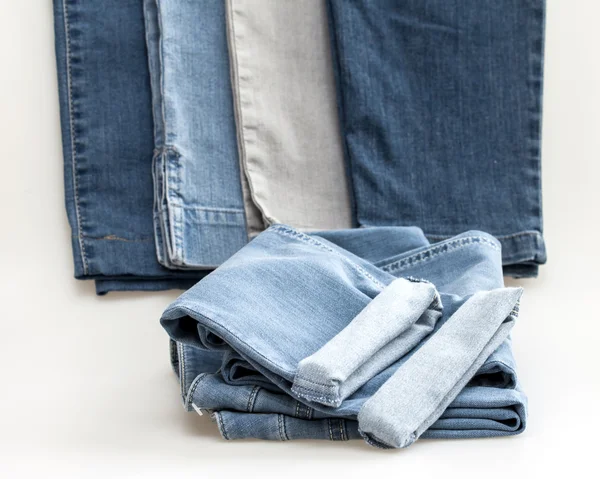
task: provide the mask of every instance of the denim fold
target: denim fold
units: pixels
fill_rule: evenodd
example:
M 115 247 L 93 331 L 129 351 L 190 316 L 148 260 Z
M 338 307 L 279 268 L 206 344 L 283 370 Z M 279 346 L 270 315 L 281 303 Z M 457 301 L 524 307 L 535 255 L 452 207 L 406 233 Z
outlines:
M 179 372 L 182 397 L 188 409 L 214 411 L 221 431 L 226 437 L 252 437 L 248 424 L 264 419 L 266 432 L 275 420 L 288 429 L 298 427 L 297 438 L 313 427 L 321 431 L 327 422 L 302 425 L 288 416 L 303 410 L 307 416 L 301 419 L 341 418 L 358 423 L 358 433 L 371 445 L 387 448 L 407 447 L 441 419 L 448 420 L 436 430 L 449 432 L 448 437 L 473 437 L 478 435 L 468 424 L 480 424 L 481 436 L 521 432 L 525 423 L 525 400 L 520 392 L 514 397 L 517 383 L 508 335 L 517 317 L 521 288 L 503 288 L 500 243 L 487 233 L 472 231 L 432 246 L 416 228 L 373 228 L 333 231 L 310 236 L 282 224 L 269 228 L 167 308 L 160 321 L 180 351 L 174 367 Z M 489 417 L 477 418 L 478 410 L 462 416 L 442 417 L 468 388 L 477 390 L 473 409 L 493 409 Z M 519 427 L 512 431 L 494 427 L 496 418 L 517 410 Z M 506 391 L 506 404 L 499 413 L 486 403 L 487 391 Z M 202 354 L 222 354 L 219 368 L 203 364 Z M 408 239 L 396 243 L 412 247 L 404 251 L 388 240 L 400 236 L 404 229 Z M 355 254 L 371 249 L 370 262 Z M 378 235 L 378 248 L 369 248 Z M 339 247 L 336 240 L 355 251 Z M 254 414 L 246 418 L 236 413 Z

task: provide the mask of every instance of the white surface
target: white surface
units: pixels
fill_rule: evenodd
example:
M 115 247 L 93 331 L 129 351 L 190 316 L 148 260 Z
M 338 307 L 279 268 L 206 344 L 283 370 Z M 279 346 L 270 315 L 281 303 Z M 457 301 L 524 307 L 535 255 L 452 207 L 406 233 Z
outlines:
M 526 287 L 520 318 L 513 335 L 520 376 L 530 399 L 529 427 L 522 436 L 500 439 L 449 441 L 420 441 L 406 450 L 382 452 L 358 442 L 224 442 L 208 418 L 183 411 L 168 360 L 166 335 L 157 323 L 161 311 L 178 293 L 149 294 L 115 293 L 96 298 L 92 282 L 74 281 L 68 228 L 63 203 L 62 162 L 54 59 L 51 1 L 0 0 L 0 136 L 2 144 L 0 282 L 0 477 L 182 477 L 364 477 L 540 477 L 559 475 L 596 477 L 600 424 L 600 319 L 598 315 L 600 256 L 597 250 L 600 164 L 600 31 L 597 27 L 600 5 L 596 0 L 548 0 L 547 44 L 543 160 L 545 231 L 550 259 L 538 279 L 519 282 Z

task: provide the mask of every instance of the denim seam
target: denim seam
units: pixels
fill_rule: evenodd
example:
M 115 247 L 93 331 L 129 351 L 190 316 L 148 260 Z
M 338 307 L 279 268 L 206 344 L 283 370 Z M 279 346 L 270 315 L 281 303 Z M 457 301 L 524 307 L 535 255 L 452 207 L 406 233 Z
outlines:
M 331 248 L 320 242 L 314 238 L 290 228 L 279 225 L 276 225 L 271 228 L 273 231 L 282 235 L 290 237 L 319 248 L 338 256 L 350 265 L 361 274 L 373 282 L 373 283 L 382 289 L 386 287 L 360 266 L 348 258 Z
M 268 217 L 263 207 L 258 200 L 254 186 L 250 175 L 247 161 L 248 155 L 246 147 L 246 137 L 245 132 L 249 129 L 244 117 L 243 108 L 241 108 L 242 88 L 240 84 L 239 64 L 238 57 L 239 47 L 237 43 L 238 34 L 236 31 L 234 17 L 241 16 L 239 12 L 233 5 L 233 1 L 225 1 L 226 13 L 226 22 L 229 27 L 231 34 L 227 35 L 228 45 L 230 52 L 230 66 L 231 88 L 237 90 L 237 95 L 234 94 L 234 118 L 237 124 L 236 135 L 238 142 L 238 153 L 240 156 L 240 166 L 241 174 L 245 175 L 250 198 L 256 208 L 260 213 L 261 219 L 264 225 L 269 225 L 275 222 L 272 218 Z
M 542 176 L 540 156 L 542 147 L 541 142 L 543 115 L 542 116 L 543 102 L 542 98 L 544 77 L 543 72 L 544 63 L 545 13 L 545 0 L 539 3 L 533 2 L 532 7 L 534 14 L 529 17 L 531 22 L 541 21 L 541 29 L 531 28 L 530 31 L 536 32 L 540 31 L 540 36 L 533 36 L 530 38 L 529 53 L 529 75 L 530 88 L 535 91 L 529 98 L 533 97 L 533 104 L 529 110 L 530 136 L 530 140 L 535 141 L 535 159 L 537 170 L 537 204 L 539 223 L 541 232 L 543 229 L 543 215 Z M 539 78 L 536 80 L 534 73 L 539 69 Z M 538 41 L 540 45 L 538 50 L 535 48 Z M 534 114 L 537 114 L 537 118 L 534 118 Z
M 216 421 L 219 429 L 222 435 L 225 440 L 229 440 L 229 438 L 223 421 L 221 416 L 219 412 L 215 412 L 214 415 Z
M 310 394 L 306 394 L 301 392 L 295 391 L 296 394 L 301 397 L 309 401 L 316 402 L 325 403 L 332 406 L 332 407 L 339 406 L 339 402 L 327 397 L 323 396 L 314 395 Z
M 473 237 L 460 238 L 456 240 L 433 247 L 421 252 L 380 267 L 384 271 L 398 271 L 422 262 L 431 260 L 436 257 L 465 247 L 480 244 L 488 246 L 497 251 L 500 251 L 500 247 L 484 237 L 478 236 L 471 236 Z
M 237 209 L 221 208 L 198 206 L 180 204 L 174 201 L 170 201 L 170 207 L 174 208 L 178 208 L 186 210 L 196 210 L 212 212 L 221 213 L 240 214 L 244 214 L 244 210 Z
M 328 424 L 329 436 L 330 440 L 333 441 L 333 435 L 331 423 L 331 419 L 329 417 L 327 420 Z
M 340 426 L 342 434 L 343 440 L 347 441 L 348 440 L 349 440 L 347 432 L 347 421 L 344 419 L 340 419 Z
M 187 391 L 185 391 L 185 384 L 186 380 L 185 371 L 185 360 L 183 350 L 183 345 L 179 344 L 178 350 L 180 361 L 180 387 L 182 398 L 185 402 L 186 399 Z
M 75 207 L 77 223 L 78 240 L 80 247 L 83 266 L 83 272 L 86 276 L 89 271 L 88 261 L 82 234 L 83 217 L 80 210 L 79 185 L 77 170 L 77 156 L 74 121 L 74 111 L 72 87 L 71 41 L 70 40 L 70 27 L 67 0 L 63 0 L 63 20 L 65 31 L 65 40 L 67 71 L 67 75 L 69 114 L 69 123 L 71 146 L 71 152 L 72 174 L 74 193 Z
M 324 402 L 328 404 L 334 405 L 338 405 L 338 401 L 329 397 L 322 395 L 322 391 L 315 390 L 309 387 L 301 386 L 294 386 L 292 389 L 294 393 L 303 398 L 310 401 L 317 402 Z M 324 388 L 331 389 L 336 389 L 335 386 L 331 386 L 323 385 Z M 336 397 L 339 397 L 339 394 L 337 390 L 334 390 Z M 318 383 L 314 383 L 315 385 L 319 385 Z M 317 394 L 310 394 L 315 393 Z
M 295 417 L 299 417 L 300 402 L 296 400 L 296 405 L 294 415 Z
M 190 404 L 195 404 L 193 401 L 193 396 L 199 384 L 205 380 L 209 375 L 209 373 L 202 373 L 197 376 L 194 381 L 190 390 L 187 394 L 186 396 L 185 403 L 186 409 L 189 409 Z M 197 406 L 201 408 L 201 405 Z
M 285 441 L 289 440 L 286 430 L 285 425 L 285 418 L 283 414 L 278 414 L 278 427 L 280 438 L 281 441 Z
M 247 412 L 252 412 L 254 408 L 254 405 L 258 392 L 261 388 L 260 386 L 254 386 L 249 395 L 246 408 Z
M 541 232 L 533 230 L 529 230 L 512 234 L 504 235 L 493 235 L 496 239 L 500 240 L 505 239 L 510 239 L 515 237 L 526 236 L 541 236 Z M 446 239 L 451 238 L 456 235 L 426 234 L 425 232 L 425 236 L 429 238 L 442 239 Z
M 166 111 L 166 101 L 164 81 L 164 73 L 163 69 L 164 65 L 164 28 L 162 24 L 162 15 L 159 1 L 155 0 L 158 29 L 158 39 L 159 37 L 158 47 L 159 59 L 158 57 L 159 75 L 159 80 L 161 100 L 162 137 L 163 135 L 162 141 L 163 145 L 166 145 L 167 132 Z

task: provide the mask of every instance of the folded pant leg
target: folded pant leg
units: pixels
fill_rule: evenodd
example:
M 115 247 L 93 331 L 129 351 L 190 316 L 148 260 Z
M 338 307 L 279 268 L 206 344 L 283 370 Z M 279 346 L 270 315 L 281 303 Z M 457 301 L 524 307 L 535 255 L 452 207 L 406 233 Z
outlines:
M 204 373 L 199 375 L 190 383 L 189 392 L 184 401 L 186 409 L 220 414 L 219 423 L 221 432 L 228 439 L 245 438 L 282 439 L 279 435 L 266 436 L 259 431 L 270 430 L 274 418 L 278 419 L 275 424 L 283 423 L 289 439 L 332 439 L 328 434 L 321 434 L 323 421 L 329 419 L 336 421 L 342 420 L 349 431 L 346 435 L 348 439 L 360 438 L 357 421 L 350 418 L 332 416 L 304 405 L 281 391 L 277 393 L 256 385 L 233 386 L 226 383 L 218 373 Z M 466 387 L 422 436 L 426 438 L 460 438 L 487 437 L 518 434 L 525 428 L 526 414 L 526 399 L 519 390 L 496 388 Z

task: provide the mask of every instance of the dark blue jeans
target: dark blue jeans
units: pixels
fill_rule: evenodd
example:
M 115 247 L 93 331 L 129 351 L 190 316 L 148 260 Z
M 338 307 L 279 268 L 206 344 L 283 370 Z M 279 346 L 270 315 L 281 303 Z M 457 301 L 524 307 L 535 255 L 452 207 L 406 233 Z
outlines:
M 332 38 L 337 66 L 341 120 L 357 226 L 414 225 L 420 227 L 431 241 L 439 241 L 471 229 L 479 229 L 494 235 L 502 243 L 504 273 L 516 277 L 536 276 L 538 268 L 546 259 L 542 230 L 540 172 L 540 134 L 545 0 L 329 0 Z

